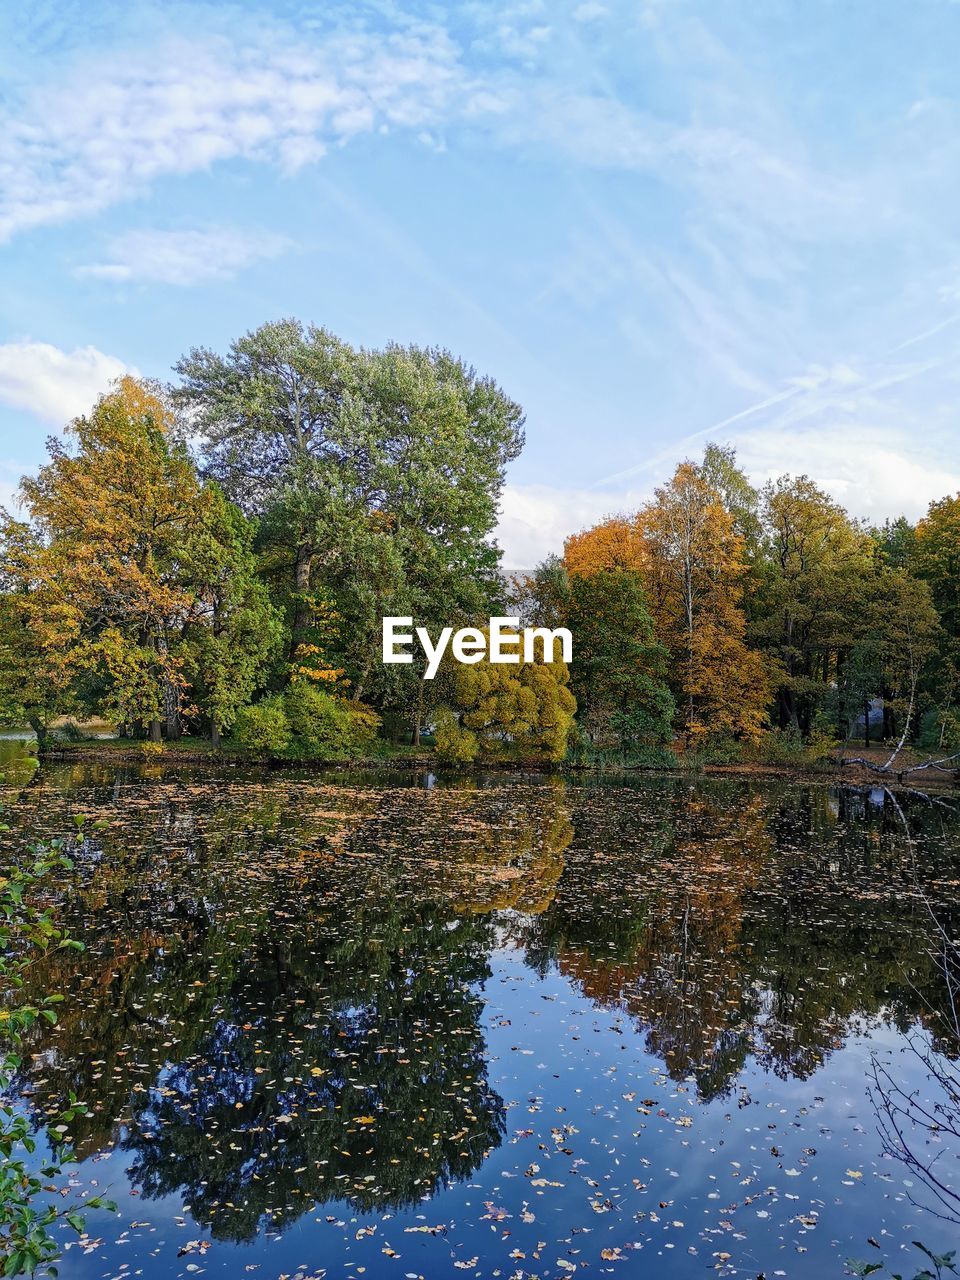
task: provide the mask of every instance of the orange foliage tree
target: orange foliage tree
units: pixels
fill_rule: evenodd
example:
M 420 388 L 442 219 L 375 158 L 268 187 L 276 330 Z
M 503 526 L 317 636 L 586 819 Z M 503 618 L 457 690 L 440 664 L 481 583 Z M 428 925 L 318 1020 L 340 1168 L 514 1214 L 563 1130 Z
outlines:
M 595 526 L 568 537 L 564 544 L 564 564 L 568 574 L 588 576 L 602 571 L 625 570 L 643 571 L 646 561 L 646 548 L 642 525 L 639 517 L 611 516 Z
M 67 429 L 75 448 L 51 440 L 49 462 L 20 486 L 29 524 L 4 517 L 1 533 L 4 556 L 3 640 L 31 671 L 33 705 L 22 707 L 43 728 L 39 714 L 66 710 L 69 696 L 80 687 L 84 699 L 123 725 L 149 726 L 152 738 L 159 739 L 162 719 L 177 732 L 181 713 L 194 711 L 188 700 L 190 683 L 205 689 L 214 726 L 229 724 L 265 659 L 275 624 L 264 590 L 255 577 L 249 525 L 214 486 L 203 486 L 187 453 L 170 438 L 171 415 L 163 399 L 152 387 L 127 377 Z M 194 670 L 192 683 L 184 672 L 187 665 Z
M 769 691 L 762 660 L 745 642 L 746 622 L 742 606 L 745 566 L 742 540 L 715 490 L 691 462 L 681 463 L 670 482 L 656 490 L 654 499 L 640 511 L 645 547 L 644 577 L 658 636 L 671 654 L 673 684 L 685 740 L 692 745 L 711 737 L 733 736 L 756 740 L 764 725 Z

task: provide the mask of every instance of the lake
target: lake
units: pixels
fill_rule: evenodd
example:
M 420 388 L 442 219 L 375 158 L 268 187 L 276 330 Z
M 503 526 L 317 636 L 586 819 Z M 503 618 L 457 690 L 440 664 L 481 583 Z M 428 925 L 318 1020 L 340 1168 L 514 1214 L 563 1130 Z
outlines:
M 921 1208 L 932 1196 L 917 1174 L 885 1150 L 878 1128 L 878 1078 L 938 1105 L 922 1056 L 931 1049 L 947 1063 L 958 1047 L 940 1015 L 947 1003 L 938 928 L 957 937 L 960 913 L 960 804 L 916 795 L 725 778 L 647 775 L 616 783 L 515 775 L 344 774 L 84 763 L 8 777 L 6 853 L 30 838 L 70 835 L 76 814 L 89 815 L 73 846 L 76 868 L 61 914 L 86 951 L 52 955 L 30 975 L 35 990 L 68 992 L 59 1025 L 38 1031 L 21 1084 L 23 1103 L 41 1117 L 73 1089 L 91 1110 L 75 1127 L 78 1193 L 112 1196 L 119 1212 L 90 1211 L 83 1240 L 65 1231 L 61 1277 L 407 1277 L 740 1276 L 841 1276 L 845 1258 L 888 1262 L 911 1277 L 923 1261 L 911 1240 L 941 1251 L 958 1241 L 960 1227 Z M 940 1129 L 914 1135 L 945 1181 L 959 1187 L 956 1147 Z

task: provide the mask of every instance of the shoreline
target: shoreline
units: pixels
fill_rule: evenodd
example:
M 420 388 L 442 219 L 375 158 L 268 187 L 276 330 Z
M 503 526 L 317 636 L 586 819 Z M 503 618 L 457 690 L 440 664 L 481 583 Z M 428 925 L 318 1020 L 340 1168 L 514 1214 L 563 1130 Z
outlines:
M 680 757 L 675 765 L 638 763 L 613 766 L 561 763 L 544 760 L 491 760 L 456 766 L 441 762 L 428 751 L 406 754 L 399 752 L 347 760 L 291 759 L 261 756 L 230 748 L 200 747 L 194 743 L 176 744 L 164 743 L 162 753 L 144 754 L 139 745 L 109 746 L 102 742 L 62 744 L 49 749 L 40 757 L 42 763 L 67 763 L 85 761 L 97 763 L 148 764 L 231 765 L 275 771 L 302 769 L 353 770 L 439 770 L 468 776 L 472 773 L 539 773 L 560 776 L 614 778 L 640 774 L 680 774 L 779 779 L 793 782 L 862 785 L 907 791 L 929 790 L 950 791 L 960 785 L 960 770 L 908 772 L 916 760 L 904 761 L 902 773 L 879 774 L 859 764 L 846 764 L 843 759 L 826 758 L 816 763 L 765 762 L 753 761 L 685 764 Z

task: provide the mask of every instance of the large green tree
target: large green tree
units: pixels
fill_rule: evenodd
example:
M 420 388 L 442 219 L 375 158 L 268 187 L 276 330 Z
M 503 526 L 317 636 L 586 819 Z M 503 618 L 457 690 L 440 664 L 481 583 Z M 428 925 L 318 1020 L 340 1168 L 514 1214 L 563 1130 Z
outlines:
M 316 592 L 331 591 L 343 618 L 341 655 L 356 697 L 372 696 L 381 707 L 422 702 L 418 665 L 386 672 L 377 662 L 382 615 L 411 613 L 426 625 L 451 623 L 486 610 L 500 590 L 496 572 L 499 554 L 491 539 L 506 465 L 522 447 L 522 411 L 497 385 L 445 351 L 392 344 L 377 352 L 353 348 L 327 331 L 287 320 L 265 325 L 235 341 L 224 355 L 195 348 L 176 366 L 182 380 L 174 395 L 189 412 L 190 431 L 199 436 L 202 465 L 249 514 L 261 515 L 263 540 L 276 566 L 284 569 L 291 659 L 310 641 Z
M 762 491 L 763 546 L 753 607 L 753 639 L 767 650 L 778 664 L 775 720 L 779 727 L 808 734 L 826 699 L 837 672 L 860 629 L 864 606 L 863 587 L 872 574 L 874 555 L 870 539 L 822 489 L 806 476 L 784 476 L 767 484 Z

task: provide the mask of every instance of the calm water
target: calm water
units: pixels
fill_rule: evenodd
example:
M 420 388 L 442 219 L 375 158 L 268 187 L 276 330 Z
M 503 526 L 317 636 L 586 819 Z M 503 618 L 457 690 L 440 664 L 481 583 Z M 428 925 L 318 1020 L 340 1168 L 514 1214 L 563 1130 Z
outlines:
M 960 1239 L 960 1228 L 915 1207 L 925 1190 L 908 1168 L 884 1155 L 868 1086 L 874 1061 L 926 1101 L 931 1085 L 909 1044 L 955 1050 L 937 1015 L 946 1002 L 931 906 L 949 933 L 960 927 L 960 816 L 941 802 L 827 788 L 656 776 L 614 786 L 507 777 L 468 780 L 86 766 L 10 779 L 5 842 L 72 831 L 74 813 L 89 814 L 64 915 L 87 951 L 54 957 L 31 980 L 72 994 L 58 1026 L 40 1032 L 23 1085 L 24 1102 L 42 1114 L 72 1088 L 92 1110 L 77 1126 L 77 1190 L 111 1195 L 120 1214 L 89 1213 L 87 1238 L 67 1249 L 62 1277 L 284 1276 L 375 1277 L 650 1275 L 834 1276 L 849 1256 L 910 1267 L 916 1238 L 939 1250 Z M 939 1133 L 919 1136 L 947 1180 L 957 1182 L 956 1154 Z

